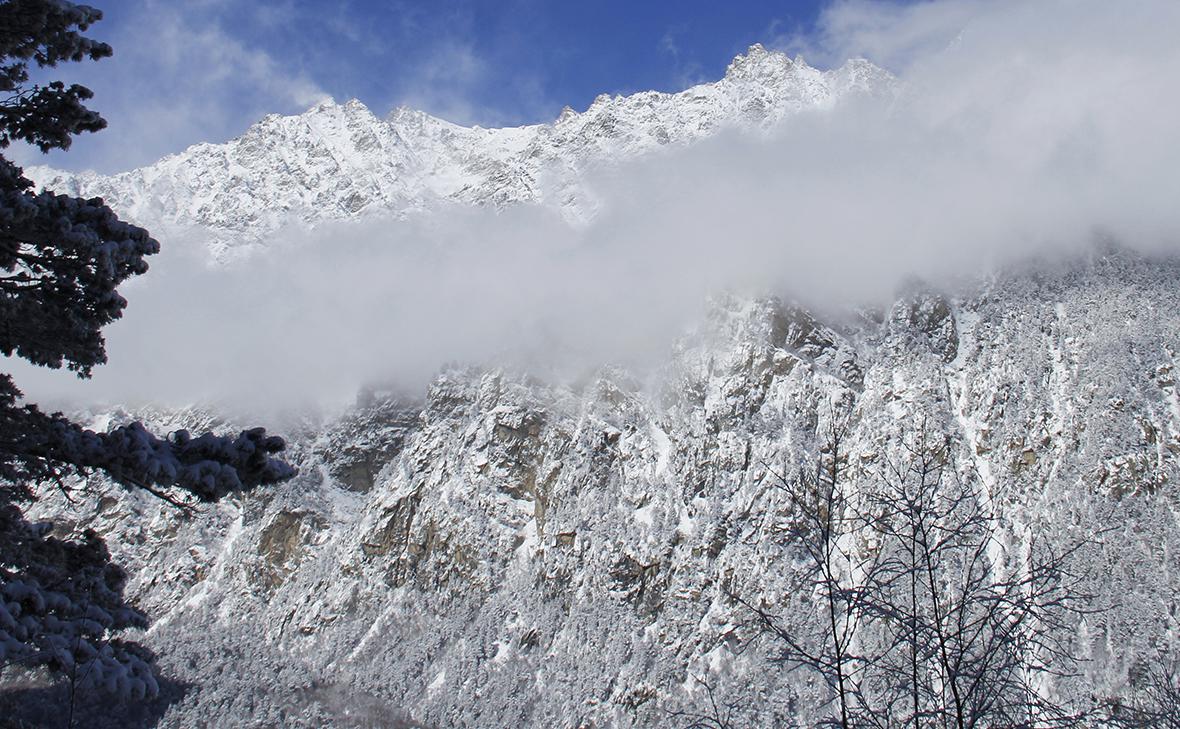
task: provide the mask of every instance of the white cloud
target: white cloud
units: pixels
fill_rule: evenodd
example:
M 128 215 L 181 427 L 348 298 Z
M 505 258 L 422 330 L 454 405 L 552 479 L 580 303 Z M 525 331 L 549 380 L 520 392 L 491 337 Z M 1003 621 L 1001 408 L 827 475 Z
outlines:
M 1001 5 L 1012 5 L 1008 0 L 925 0 L 909 3 L 889 2 L 881 0 L 837 0 L 824 8 L 813 31 L 806 34 L 797 29 L 771 40 L 773 44 L 802 54 L 809 62 L 827 67 L 838 65 L 848 58 L 864 57 L 892 70 L 904 72 L 911 62 L 936 56 L 975 21 L 991 12 L 1005 12 Z
M 451 122 L 467 126 L 480 125 L 485 127 L 510 126 L 555 117 L 560 106 L 546 96 L 540 76 L 531 69 L 522 68 L 503 73 L 504 69 L 494 69 L 490 61 L 478 51 L 475 44 L 465 37 L 456 35 L 434 38 L 427 51 L 412 59 L 406 59 L 400 70 L 395 97 L 397 104 L 420 110 Z M 488 88 L 495 88 L 499 94 L 488 94 Z
M 97 134 L 78 137 L 69 153 L 52 153 L 47 158 L 28 149 L 17 152 L 17 162 L 48 164 L 74 169 L 90 167 L 109 173 L 140 166 L 200 141 L 222 141 L 242 132 L 251 123 L 269 112 L 295 113 L 328 96 L 315 81 L 300 70 L 231 34 L 219 20 L 224 0 L 190 3 L 160 2 L 156 0 L 132 0 L 106 9 L 104 21 L 92 27 L 92 36 L 111 42 L 116 55 L 96 63 L 66 64 L 45 75 L 83 83 L 96 93 L 91 105 L 109 121 L 109 128 Z
M 768 139 L 728 135 L 590 179 L 604 211 L 587 229 L 572 230 L 544 210 L 519 207 L 502 214 L 458 209 L 412 222 L 371 221 L 340 224 L 306 236 L 280 234 L 271 257 L 234 269 L 197 269 L 174 254 L 127 289 L 129 316 L 110 330 L 111 364 L 80 392 L 123 398 L 144 392 L 176 402 L 212 394 L 277 402 L 346 397 L 362 382 L 389 378 L 417 386 L 444 361 L 505 361 L 572 371 L 604 361 L 644 362 L 660 356 L 683 325 L 699 313 L 709 291 L 780 292 L 831 306 L 887 296 L 901 277 L 917 274 L 943 283 L 1030 255 L 1068 255 L 1088 247 L 1099 234 L 1145 249 L 1180 253 L 1180 100 L 1174 92 L 1180 61 L 1172 30 L 1180 25 L 1180 6 L 1169 0 L 1116 5 L 1094 0 L 974 3 L 945 0 L 907 9 L 883 4 L 841 3 L 828 12 L 821 41 L 828 47 L 877 53 L 896 60 L 909 90 L 900 102 L 868 101 L 795 117 Z M 17 381 L 38 393 L 60 392 L 65 376 L 21 374 Z
M 469 125 L 488 119 L 488 109 L 472 101 L 476 89 L 485 82 L 488 74 L 488 65 L 477 53 L 472 44 L 455 39 L 437 41 L 430 53 L 406 70 L 400 104 L 423 110 L 433 115 L 458 124 Z
M 687 56 L 692 54 L 685 54 L 678 39 L 688 31 L 688 26 L 684 24 L 677 24 L 667 30 L 661 38 L 658 44 L 658 49 L 669 56 L 672 62 L 672 76 L 681 88 L 687 88 L 693 85 L 706 82 L 710 80 L 703 76 L 701 64 Z

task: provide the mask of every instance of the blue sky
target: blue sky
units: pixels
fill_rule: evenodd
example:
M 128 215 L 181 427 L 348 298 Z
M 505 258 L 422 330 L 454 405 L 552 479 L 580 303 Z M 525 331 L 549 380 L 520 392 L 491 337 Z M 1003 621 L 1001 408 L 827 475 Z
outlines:
M 754 42 L 770 42 L 815 23 L 819 2 L 771 2 L 763 0 L 733 4 L 694 0 L 683 2 L 626 2 L 614 0 L 587 3 L 532 0 L 440 0 L 436 2 L 408 2 L 300 0 L 257 7 L 254 3 L 227 2 L 216 19 L 275 57 L 297 60 L 299 67 L 337 98 L 357 97 L 381 110 L 408 100 L 435 101 L 422 86 L 437 83 L 443 114 L 463 110 L 446 108 L 446 95 L 458 92 L 470 109 L 462 120 L 493 124 L 535 121 L 555 116 L 564 104 L 584 109 L 599 92 L 624 93 L 648 89 L 675 90 L 693 82 L 718 78 L 731 58 Z
M 754 42 L 789 49 L 813 34 L 825 3 L 816 1 L 718 3 L 701 0 L 674 2 L 558 2 L 550 0 L 439 0 L 433 1 L 329 0 L 87 0 L 103 10 L 106 17 L 91 32 L 114 45 L 116 57 L 97 63 L 76 64 L 53 74 L 87 84 L 97 93 L 94 104 L 111 122 L 110 130 L 78 141 L 70 154 L 45 157 L 18 151 L 18 161 L 112 172 L 144 164 L 199 141 L 222 141 L 237 134 L 266 113 L 298 113 L 323 96 L 360 99 L 379 115 L 403 103 L 464 124 L 508 125 L 551 120 L 565 104 L 584 110 L 598 93 L 627 93 L 645 89 L 672 90 L 721 77 L 728 62 Z

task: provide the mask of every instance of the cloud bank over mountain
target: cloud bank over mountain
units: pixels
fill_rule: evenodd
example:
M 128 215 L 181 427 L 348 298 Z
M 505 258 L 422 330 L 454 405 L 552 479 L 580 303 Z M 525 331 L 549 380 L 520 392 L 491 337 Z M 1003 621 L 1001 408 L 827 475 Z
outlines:
M 610 360 L 639 364 L 660 353 L 700 314 L 709 293 L 778 293 L 821 305 L 877 302 L 910 275 L 944 283 L 1030 256 L 1069 256 L 1105 238 L 1149 252 L 1175 253 L 1180 239 L 1180 103 L 1174 91 L 1180 63 L 1173 30 L 1180 26 L 1180 5 L 1160 0 L 1125 4 L 1097 2 L 932 2 L 909 6 L 845 1 L 827 9 L 815 38 L 779 40 L 818 59 L 866 56 L 899 74 L 899 92 L 853 95 L 785 118 L 770 128 L 725 129 L 691 145 L 672 145 L 632 159 L 601 159 L 578 173 L 596 208 L 588 220 L 569 225 L 553 205 L 475 206 L 446 202 L 408 218 L 375 214 L 303 228 L 294 224 L 270 236 L 255 256 L 211 268 L 200 258 L 199 230 L 190 241 L 172 237 L 149 275 L 127 287 L 128 315 L 109 330 L 110 365 L 76 388 L 64 373 L 17 372 L 18 382 L 37 398 L 83 393 L 89 398 L 189 400 L 208 397 L 275 402 L 341 400 L 365 382 L 390 381 L 417 386 L 444 362 L 494 360 L 569 372 Z

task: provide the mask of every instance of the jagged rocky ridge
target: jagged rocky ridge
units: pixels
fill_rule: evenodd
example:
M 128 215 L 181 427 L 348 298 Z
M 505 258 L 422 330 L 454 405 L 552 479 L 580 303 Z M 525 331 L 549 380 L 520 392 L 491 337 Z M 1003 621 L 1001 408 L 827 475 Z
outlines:
M 1176 517 L 1180 416 L 1175 370 L 1180 338 L 1179 262 L 1102 250 L 1067 266 L 1028 264 L 961 291 L 939 292 L 913 285 L 885 310 L 823 315 L 777 299 L 717 298 L 697 330 L 685 336 L 658 370 L 641 375 L 607 367 L 571 384 L 489 367 L 447 368 L 424 393 L 368 392 L 340 418 L 287 423 L 298 479 L 184 517 L 142 494 L 128 494 L 96 481 L 90 495 L 71 505 L 51 491 L 35 508 L 65 535 L 96 528 L 133 575 L 129 591 L 155 622 L 142 640 L 158 652 L 168 691 L 144 713 L 171 727 L 226 726 L 677 726 L 668 713 L 704 702 L 696 677 L 708 678 L 719 697 L 736 705 L 738 726 L 814 725 L 817 682 L 779 669 L 731 591 L 790 613 L 791 555 L 768 529 L 786 507 L 771 472 L 811 463 L 833 418 L 848 425 L 849 488 L 870 488 L 878 465 L 900 456 L 900 441 L 923 424 L 951 439 L 955 465 L 1003 497 L 1003 529 L 1014 548 L 1030 534 L 1068 538 L 1115 527 L 1077 559 L 1099 612 L 1074 627 L 1082 673 L 1052 688 L 1079 701 L 1129 701 L 1141 688 L 1143 667 L 1177 650 L 1180 526 Z M 598 99 L 584 114 L 564 113 L 554 124 L 503 130 L 466 129 L 405 109 L 379 121 L 358 104 L 324 105 L 298 117 L 270 117 L 228 145 L 200 145 L 151 167 L 108 178 L 37 171 L 48 188 L 104 195 L 118 211 L 155 228 L 195 225 L 214 231 L 213 257 L 225 261 L 288 222 L 305 225 L 377 211 L 428 210 L 441 203 L 560 205 L 574 220 L 593 212 L 578 183 L 586 167 L 701 138 L 727 125 L 768 126 L 789 113 L 830 103 L 852 90 L 889 93 L 889 76 L 861 62 L 825 73 L 757 47 L 735 61 L 724 80 L 682 92 Z M 95 414 L 96 425 L 143 417 L 157 430 L 228 428 L 214 413 L 194 410 Z M 127 726 L 130 715 L 105 706 L 94 725 Z
M 92 173 L 70 174 L 42 167 L 28 168 L 27 174 L 48 189 L 84 196 L 102 196 L 117 212 L 166 240 L 168 232 L 197 226 L 205 230 L 213 257 L 223 261 L 245 251 L 286 224 L 309 225 L 371 213 L 400 214 L 432 209 L 444 202 L 500 206 L 523 202 L 552 205 L 574 222 L 593 215 L 594 200 L 581 183 L 586 171 L 596 165 L 628 160 L 666 146 L 688 144 L 728 128 L 767 129 L 791 113 L 830 106 L 851 93 L 892 93 L 896 83 L 888 73 L 860 59 L 826 73 L 757 45 L 733 61 L 722 80 L 673 94 L 646 92 L 625 97 L 601 95 L 581 114 L 567 107 L 553 123 L 501 129 L 459 126 L 411 109 L 399 108 L 381 120 L 356 99 L 341 105 L 329 100 L 297 116 L 270 115 L 226 144 L 200 144 L 147 167 L 107 177 Z
M 1081 701 L 1133 696 L 1144 666 L 1177 647 L 1180 533 L 1176 515 L 1180 411 L 1175 375 L 1180 344 L 1179 263 L 1108 251 L 1071 266 L 1012 271 L 957 297 L 912 287 L 887 310 L 825 319 L 778 300 L 717 299 L 706 323 L 682 340 L 660 371 L 643 381 L 609 367 L 572 385 L 538 381 L 523 373 L 477 368 L 444 370 L 421 400 L 371 392 L 338 420 L 291 427 L 299 479 L 184 518 L 150 499 L 95 484 L 98 494 L 72 507 L 50 496 L 38 506 L 70 529 L 100 529 L 135 576 L 129 590 L 156 620 L 145 640 L 160 652 L 164 673 L 190 687 L 161 707 L 165 726 L 438 726 L 676 726 L 667 712 L 705 701 L 693 677 L 708 677 L 720 696 L 738 705 L 737 726 L 812 725 L 816 684 L 768 663 L 769 648 L 729 590 L 790 612 L 791 557 L 768 527 L 788 507 L 770 472 L 813 460 L 832 417 L 848 423 L 849 488 L 868 488 L 884 459 L 901 457 L 900 440 L 922 424 L 951 439 L 956 469 L 976 474 L 1002 501 L 1004 532 L 1015 546 L 1028 537 L 1070 539 L 1115 527 L 1076 559 L 1099 612 L 1077 624 L 1072 648 L 1085 658 L 1080 675 L 1059 681 L 1053 690 Z M 147 413 L 159 428 L 218 424 L 200 412 Z

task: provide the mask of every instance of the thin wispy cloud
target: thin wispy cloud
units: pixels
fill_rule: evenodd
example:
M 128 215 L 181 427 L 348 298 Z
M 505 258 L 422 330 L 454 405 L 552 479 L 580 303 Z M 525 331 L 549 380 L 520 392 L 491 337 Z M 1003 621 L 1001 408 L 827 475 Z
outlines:
M 488 81 L 488 65 L 471 44 L 457 41 L 449 41 L 435 46 L 432 53 L 414 64 L 406 75 L 408 81 L 398 95 L 398 104 L 421 110 L 454 123 L 470 126 L 481 122 L 485 125 L 502 125 L 506 123 L 494 109 L 490 109 L 476 102 L 474 90 Z
M 1011 3 L 1007 0 L 937 0 L 933 2 L 903 3 L 880 0 L 837 0 L 824 8 L 813 28 L 791 27 L 787 28 L 771 27 L 769 45 L 804 55 L 808 62 L 823 67 L 837 66 L 848 58 L 863 57 L 898 73 L 905 73 L 911 64 L 935 57 L 973 24 L 992 13 L 1001 16 L 1011 13 L 1015 6 L 1029 3 Z M 1046 5 L 1045 11 L 1052 13 L 1053 9 Z
M 702 65 L 682 50 L 680 39 L 687 31 L 687 24 L 677 24 L 666 31 L 659 41 L 659 49 L 672 60 L 672 74 L 680 88 L 685 88 L 710 80 L 705 77 Z
M 501 126 L 554 117 L 561 106 L 548 95 L 544 78 L 534 69 L 522 68 L 507 74 L 479 47 L 474 19 L 464 13 L 435 15 L 412 8 L 392 8 L 367 25 L 344 12 L 325 14 L 324 8 L 287 1 L 255 5 L 236 0 L 169 3 L 156 0 L 129 0 L 125 3 L 104 8 L 105 17 L 91 32 L 114 47 L 116 56 L 98 63 L 68 64 L 43 72 L 43 78 L 82 83 L 96 92 L 92 105 L 110 122 L 107 131 L 78 138 L 69 152 L 44 155 L 32 148 L 13 148 L 8 155 L 22 165 L 44 164 L 65 169 L 92 169 L 108 174 L 142 166 L 196 143 L 224 141 L 240 134 L 268 113 L 298 114 L 329 96 L 341 101 L 361 96 L 378 115 L 405 104 L 457 123 Z
M 93 28 L 94 35 L 112 44 L 115 56 L 97 63 L 69 64 L 45 72 L 46 78 L 64 78 L 89 86 L 97 95 L 90 104 L 107 118 L 111 128 L 99 134 L 79 136 L 70 152 L 44 155 L 30 149 L 16 150 L 19 163 L 46 164 L 111 172 L 141 166 L 198 141 L 223 141 L 237 134 L 266 113 L 301 111 L 327 95 L 322 87 L 286 59 L 280 59 L 232 34 L 218 19 L 222 3 L 166 3 L 155 0 L 132 0 L 105 11 L 107 19 Z

